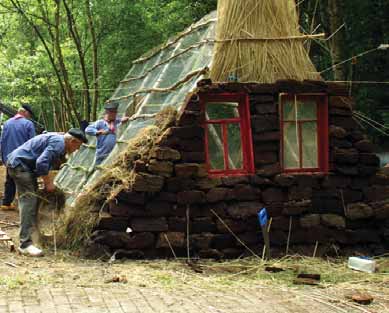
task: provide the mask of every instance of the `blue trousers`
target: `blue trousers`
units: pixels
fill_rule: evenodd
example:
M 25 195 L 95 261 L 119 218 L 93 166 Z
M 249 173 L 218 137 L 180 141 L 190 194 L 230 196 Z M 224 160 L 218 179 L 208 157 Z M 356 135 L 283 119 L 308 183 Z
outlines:
M 18 194 L 19 199 L 18 204 L 19 204 L 20 220 L 20 231 L 19 235 L 20 241 L 20 247 L 25 248 L 32 244 L 32 237 L 33 230 L 36 225 L 37 219 L 38 203 L 38 199 L 37 195 L 38 187 L 37 178 L 34 173 L 24 170 L 20 165 L 15 168 L 8 167 L 10 177 L 14 180 Z
M 8 169 L 7 168 L 6 181 L 5 179 L 4 192 L 4 196 L 2 202 L 3 205 L 5 205 L 9 206 L 14 200 L 16 191 L 16 187 L 15 183 L 11 177 L 10 177 Z

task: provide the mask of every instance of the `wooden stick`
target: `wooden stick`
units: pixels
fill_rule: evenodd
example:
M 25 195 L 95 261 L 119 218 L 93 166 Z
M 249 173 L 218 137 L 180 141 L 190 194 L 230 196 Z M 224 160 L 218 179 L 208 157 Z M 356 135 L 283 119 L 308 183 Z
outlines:
M 187 261 L 190 262 L 190 244 L 189 235 L 190 229 L 189 231 L 190 223 L 190 219 L 189 221 L 190 215 L 190 207 L 191 206 L 187 205 L 186 212 L 187 231 Z
M 266 224 L 268 225 L 261 226 L 264 240 L 264 249 L 262 255 L 262 260 L 264 260 L 265 254 L 266 251 L 266 259 L 269 260 L 270 258 L 270 242 L 268 228 L 269 230 L 269 226 L 268 224 L 270 224 L 269 222 Z
M 317 251 L 319 242 L 317 240 L 316 242 L 313 254 L 313 258 L 317 257 L 316 256 Z
M 121 81 L 120 83 L 127 83 L 136 80 L 142 79 L 144 78 L 154 70 L 159 67 L 170 62 L 175 59 L 193 49 L 198 48 L 203 45 L 212 43 L 215 41 L 206 39 L 198 43 L 187 48 L 167 59 L 155 65 L 146 71 L 141 75 L 134 77 L 128 78 Z
M 286 251 L 286 255 L 288 255 L 289 250 L 290 238 L 291 236 L 292 222 L 293 217 L 291 216 L 290 215 L 289 224 L 289 228 L 287 242 Z
M 270 232 L 270 231 L 272 223 L 273 218 L 271 216 L 268 224 L 267 231 L 269 234 Z
M 173 248 L 169 240 L 167 235 L 166 234 L 165 232 L 164 235 L 164 236 L 170 248 L 175 259 L 177 259 L 177 257 Z
M 252 255 L 258 258 L 261 258 L 254 252 L 240 239 L 230 228 L 221 218 L 212 208 L 211 211 L 220 221 L 226 228 L 235 238 L 238 242 L 242 244 L 248 251 L 252 253 Z
M 55 257 L 57 254 L 57 250 L 56 235 L 55 218 L 55 213 L 53 209 L 52 212 L 52 221 L 53 237 L 54 253 Z
M 171 41 L 166 44 L 148 56 L 142 57 L 132 62 L 134 64 L 144 62 L 150 59 L 163 50 L 168 48 L 176 43 L 182 38 L 196 30 L 207 25 L 211 23 L 215 23 L 217 19 L 211 19 L 205 22 L 191 27 L 187 30 L 178 35 Z
M 137 96 L 138 94 L 147 93 L 153 93 L 151 92 L 162 93 L 172 91 L 173 91 L 179 87 L 187 82 L 195 76 L 204 74 L 208 72 L 209 71 L 208 67 L 204 67 L 204 68 L 197 70 L 194 71 L 190 73 L 185 77 L 181 80 L 176 83 L 172 86 L 165 88 L 151 88 L 143 89 L 139 90 L 134 93 L 131 93 L 125 96 L 122 96 L 117 98 L 113 98 L 107 101 L 108 102 L 118 101 L 119 100 L 126 99 Z
M 12 223 L 4 221 L 0 221 L 0 224 L 3 225 L 10 227 L 17 227 L 20 225 L 17 223 Z
M 232 38 L 220 40 L 215 40 L 215 42 L 221 43 L 225 42 L 244 41 L 254 41 L 252 42 L 261 41 L 276 41 L 281 40 L 279 41 L 286 40 L 301 40 L 313 38 L 321 38 L 325 37 L 325 33 L 322 33 L 318 34 L 307 35 L 295 36 L 278 37 L 260 38 Z

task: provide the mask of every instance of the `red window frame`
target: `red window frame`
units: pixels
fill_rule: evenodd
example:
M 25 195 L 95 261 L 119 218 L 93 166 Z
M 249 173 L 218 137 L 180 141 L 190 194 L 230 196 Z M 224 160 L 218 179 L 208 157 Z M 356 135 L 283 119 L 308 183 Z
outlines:
M 316 94 L 280 94 L 279 101 L 281 140 L 281 145 L 280 157 L 282 169 L 284 173 L 317 172 L 327 173 L 329 170 L 329 166 L 328 119 L 328 96 L 322 93 Z M 285 168 L 284 163 L 284 123 L 288 121 L 284 121 L 284 100 L 293 101 L 296 97 L 302 101 L 306 100 L 315 101 L 317 109 L 316 112 L 316 120 L 310 120 L 298 121 L 299 158 L 300 167 L 296 168 Z M 317 136 L 318 158 L 317 163 L 319 167 L 313 168 L 303 168 L 302 166 L 303 160 L 301 127 L 302 124 L 311 121 L 317 121 Z
M 251 174 L 255 172 L 254 163 L 254 157 L 252 139 L 252 135 L 250 117 L 250 104 L 248 95 L 243 93 L 223 93 L 219 94 L 200 94 L 200 101 L 202 110 L 205 115 L 207 104 L 215 102 L 235 102 L 239 104 L 238 111 L 239 109 L 239 118 L 208 120 L 206 116 L 205 117 L 203 126 L 205 131 L 205 149 L 206 167 L 209 175 L 214 177 L 231 176 L 239 176 Z M 222 126 L 224 159 L 224 170 L 219 170 L 211 169 L 210 159 L 208 145 L 209 144 L 208 137 L 208 124 L 218 124 Z M 228 151 L 227 124 L 240 124 L 243 164 L 243 168 L 239 169 L 228 169 Z

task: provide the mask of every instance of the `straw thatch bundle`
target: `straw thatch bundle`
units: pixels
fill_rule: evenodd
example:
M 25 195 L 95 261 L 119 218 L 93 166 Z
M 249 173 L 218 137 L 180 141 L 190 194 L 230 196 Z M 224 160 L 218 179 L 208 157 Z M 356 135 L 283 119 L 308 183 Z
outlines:
M 304 41 L 313 37 L 320 37 L 320 35 L 302 35 L 299 30 L 298 17 L 294 0 L 218 0 L 218 20 L 214 58 L 211 70 L 212 81 L 223 82 L 236 78 L 239 82 L 273 83 L 280 79 L 294 79 L 298 80 L 311 79 L 321 79 L 314 66 L 304 46 Z
M 65 214 L 61 216 L 57 230 L 58 244 L 63 247 L 70 248 L 78 248 L 84 245 L 98 223 L 100 218 L 99 214 L 95 212 L 96 206 L 103 206 L 113 199 L 123 190 L 131 190 L 135 173 L 133 169 L 135 161 L 139 159 L 146 161 L 150 158 L 150 152 L 155 145 L 157 140 L 167 128 L 172 126 L 176 120 L 176 110 L 172 107 L 167 107 L 161 111 L 156 115 L 154 125 L 144 128 L 133 138 L 127 144 L 127 148 L 118 157 L 112 165 L 103 168 L 102 175 L 97 178 L 87 189 L 80 193 L 72 207 L 65 208 Z

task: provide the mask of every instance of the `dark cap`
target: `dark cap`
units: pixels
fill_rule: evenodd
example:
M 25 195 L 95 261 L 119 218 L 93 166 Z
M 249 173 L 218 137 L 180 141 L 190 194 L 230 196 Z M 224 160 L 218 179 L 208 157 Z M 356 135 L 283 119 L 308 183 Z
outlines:
M 87 143 L 88 141 L 84 133 L 80 129 L 76 128 L 72 128 L 68 131 L 68 135 L 69 134 L 74 137 L 78 139 L 84 143 Z
M 32 109 L 30 105 L 28 104 L 24 104 L 23 103 L 22 108 L 29 112 L 32 117 L 34 116 L 33 110 Z
M 117 111 L 118 107 L 119 107 L 119 103 L 115 101 L 113 102 L 106 102 L 104 106 L 104 109 L 110 111 Z

